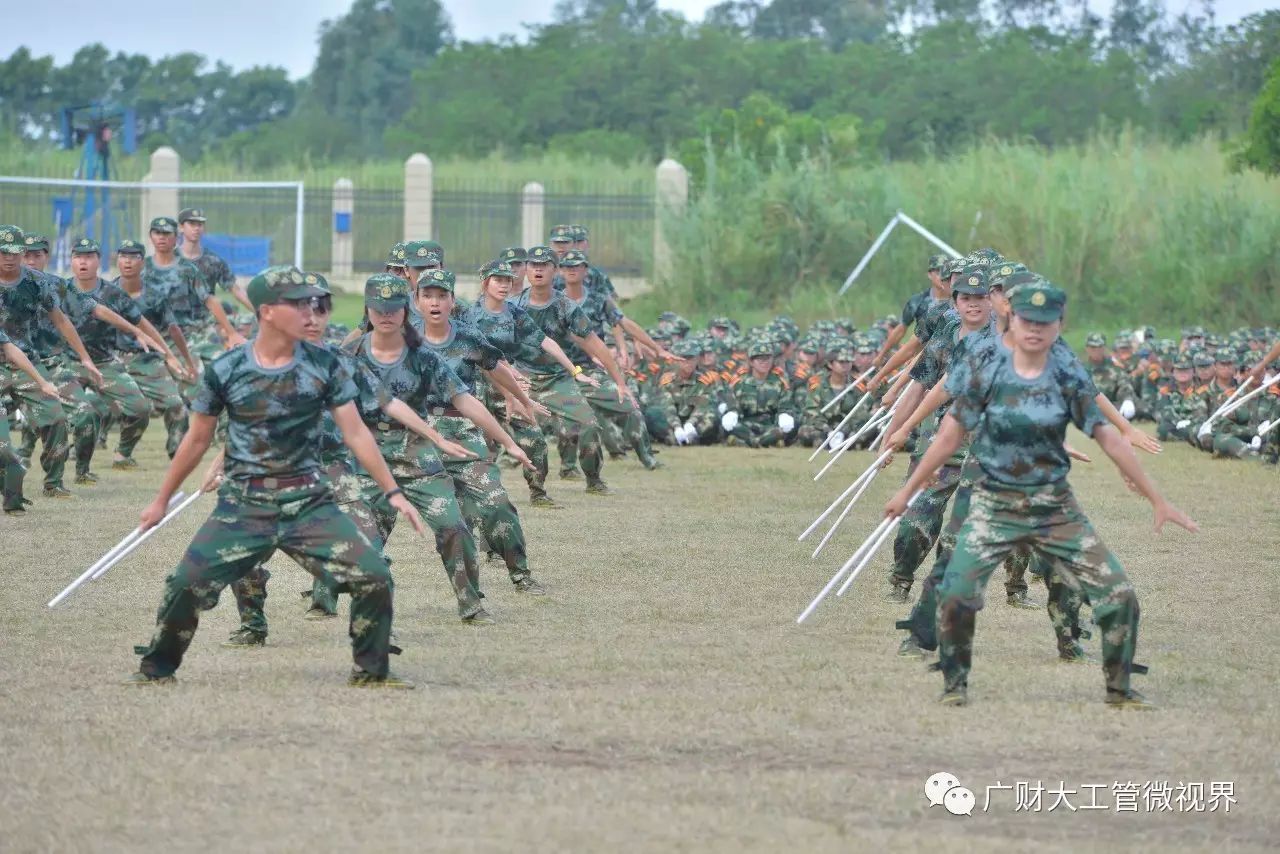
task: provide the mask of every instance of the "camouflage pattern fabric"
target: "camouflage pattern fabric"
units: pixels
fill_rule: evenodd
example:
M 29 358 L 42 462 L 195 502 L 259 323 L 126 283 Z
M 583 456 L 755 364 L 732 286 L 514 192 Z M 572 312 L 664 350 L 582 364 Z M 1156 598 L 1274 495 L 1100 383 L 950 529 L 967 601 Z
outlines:
M 574 443 L 578 450 L 583 471 L 590 483 L 599 481 L 602 467 L 603 453 L 601 442 L 601 429 L 592 408 L 580 392 L 577 383 L 561 370 L 559 375 L 540 374 L 530 375 L 530 396 L 546 407 L 569 434 L 577 439 Z M 538 469 L 535 479 L 539 487 L 544 489 L 547 472 L 545 459 L 541 465 L 534 461 Z
M 392 617 L 393 586 L 390 571 L 379 550 L 358 531 L 354 522 L 339 510 L 323 480 L 305 486 L 280 490 L 250 489 L 243 481 L 227 480 L 221 488 L 215 510 L 198 531 L 180 564 L 166 579 L 154 635 L 148 646 L 138 648 L 142 672 L 155 677 L 171 675 L 178 669 L 198 627 L 199 611 L 215 608 L 222 589 L 266 561 L 277 550 L 284 551 L 310 573 L 325 580 L 336 591 L 351 594 L 350 638 L 356 667 L 375 676 L 387 674 Z
M 732 394 L 716 370 L 704 370 L 684 377 L 679 370 L 669 387 L 677 418 L 681 425 L 689 422 L 696 429 L 698 444 L 712 444 L 718 441 L 720 433 L 720 415 L 718 408 L 720 404 L 732 401 Z
M 109 361 L 94 363 L 103 376 L 103 383 L 93 398 L 99 425 L 112 408 L 119 415 L 120 435 L 117 453 L 128 458 L 150 422 L 151 404 L 128 372 L 123 362 L 113 359 Z M 76 475 L 82 475 L 89 471 L 92 457 L 97 444 L 97 435 L 90 437 L 78 437 L 75 453 Z
M 1193 382 L 1181 386 L 1169 381 L 1161 390 L 1156 404 L 1157 426 L 1157 435 L 1162 442 L 1172 439 L 1188 441 L 1194 444 L 1197 431 L 1210 414 L 1205 398 L 1205 389 Z M 1191 422 L 1185 427 L 1180 428 L 1176 425 L 1184 421 Z
M 58 401 L 45 397 L 31 378 L 4 361 L 0 366 L 0 401 L 7 399 L 13 401 L 14 407 L 21 406 L 28 423 L 38 436 L 43 445 L 40 460 L 45 476 L 45 488 L 62 487 L 66 461 L 69 455 L 68 423 L 65 411 Z M 6 477 L 5 493 L 21 495 L 21 478 Z M 54 381 L 41 362 L 33 362 L 36 371 L 46 379 Z
M 896 587 L 910 589 L 917 570 L 927 557 L 930 550 L 938 540 L 947 504 L 960 482 L 961 466 L 944 465 L 938 471 L 936 480 L 925 487 L 914 503 L 899 520 L 894 541 L 894 562 L 889 581 Z M 915 471 L 917 461 L 913 459 L 908 476 Z
M 134 353 L 122 357 L 121 361 L 129 375 L 150 404 L 153 411 L 162 415 L 166 430 L 166 452 L 171 460 L 188 428 L 188 416 L 177 382 L 169 372 L 160 353 Z M 135 442 L 126 443 L 122 430 L 120 453 L 127 457 L 131 456 Z
M 1057 581 L 1089 602 L 1101 635 L 1102 666 L 1108 694 L 1123 695 L 1129 690 L 1139 619 L 1138 599 L 1121 565 L 1097 535 L 1065 481 L 1044 485 L 1000 485 L 987 478 L 974 491 L 970 510 L 957 538 L 956 549 L 938 589 L 939 659 L 947 691 L 966 686 L 972 663 L 972 649 L 977 610 L 982 609 L 988 577 L 1013 549 L 1023 545 L 1050 566 Z
M 236 281 L 235 276 L 226 261 L 216 254 L 202 248 L 202 254 L 194 259 L 179 256 L 193 264 L 199 271 L 205 283 L 207 289 L 211 294 L 219 287 L 228 292 L 233 292 Z
M 1134 389 L 1133 379 L 1128 371 L 1109 357 L 1097 363 L 1090 361 L 1086 366 L 1098 390 L 1117 406 L 1127 400 L 1137 403 L 1139 398 Z
M 771 373 L 763 379 L 758 379 L 749 374 L 741 377 L 732 387 L 736 409 L 739 414 L 739 423 L 730 434 L 732 438 L 751 447 L 768 447 L 785 444 L 789 437 L 776 425 L 779 413 L 790 411 L 789 392 L 786 381 L 775 373 Z
M 210 295 L 209 287 L 197 266 L 178 255 L 174 263 L 166 267 L 157 266 L 153 256 L 148 256 L 145 262 L 142 277 L 144 288 L 155 288 L 162 293 L 178 324 L 186 334 L 202 332 L 210 323 L 211 319 L 206 303 Z

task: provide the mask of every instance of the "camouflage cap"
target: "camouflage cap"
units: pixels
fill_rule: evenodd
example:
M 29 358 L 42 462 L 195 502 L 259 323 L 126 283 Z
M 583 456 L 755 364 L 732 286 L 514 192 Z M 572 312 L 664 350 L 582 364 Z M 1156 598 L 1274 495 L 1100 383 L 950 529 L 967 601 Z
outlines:
M 1241 352 L 1231 348 L 1225 347 L 1216 352 L 1214 359 L 1216 363 L 1237 365 L 1241 359 Z
M 753 358 L 761 356 L 768 356 L 773 357 L 776 353 L 776 347 L 774 343 L 771 339 L 764 337 L 757 337 L 751 341 L 748 347 L 748 357 Z
M 807 353 L 819 353 L 822 349 L 822 342 L 817 336 L 805 336 L 798 341 L 797 349 L 802 352 Z
M 573 242 L 574 238 L 573 226 L 568 225 L 555 225 L 550 231 L 549 238 L 549 243 L 566 242 Z
M 960 294 L 978 296 L 984 296 L 989 294 L 988 276 L 985 269 L 977 268 L 967 268 L 962 276 L 951 283 L 953 297 Z
M 422 269 L 427 267 L 441 265 L 443 261 L 443 254 L 438 243 L 424 240 L 406 242 L 404 246 L 404 265 L 408 268 Z
M 558 265 L 558 260 L 556 255 L 550 247 L 546 246 L 536 246 L 528 249 L 527 254 L 527 263 L 532 264 L 547 264 Z
M 100 244 L 97 240 L 85 237 L 82 237 L 73 244 L 71 248 L 71 255 L 101 254 L 101 248 Z
M 482 279 L 487 279 L 491 277 L 510 278 L 514 278 L 515 274 L 510 264 L 502 260 L 494 260 L 487 263 L 480 268 L 479 273 Z
M 1004 260 L 1004 256 L 992 248 L 986 247 L 972 251 L 967 257 L 969 263 L 975 263 L 987 266 L 998 263 Z
M 1094 333 L 1089 333 L 1086 339 L 1086 346 L 1091 347 L 1105 347 L 1107 343 L 1106 335 L 1098 332 L 1092 332 Z
M 266 268 L 251 279 L 246 289 L 249 300 L 255 308 L 288 300 L 299 300 L 322 295 L 326 292 L 314 285 L 306 284 L 304 272 L 291 265 L 278 265 Z
M 1200 326 L 1192 326 L 1183 329 L 1182 334 L 1183 339 L 1196 338 L 1203 338 L 1207 336 L 1204 328 Z
M 1181 352 L 1173 354 L 1173 364 L 1172 366 L 1174 370 L 1192 370 L 1194 366 L 1192 358 L 1190 354 Z
M 855 353 L 858 355 L 874 355 L 878 350 L 877 345 L 869 338 L 859 338 L 855 343 Z
M 940 276 L 945 277 L 956 275 L 961 272 L 966 263 L 964 258 L 954 258 L 946 261 L 939 269 Z
M 672 352 L 677 356 L 684 358 L 694 358 L 700 356 L 704 351 L 704 344 L 698 339 L 692 337 L 683 339 L 675 343 L 672 347 Z
M 184 223 L 190 221 L 204 223 L 207 219 L 202 208 L 185 208 L 180 211 L 177 218 L 179 223 Z
M 322 290 L 324 295 L 332 295 L 332 290 L 325 276 L 317 272 L 304 272 L 304 283 Z
M 1043 278 L 1037 277 L 1035 281 L 1017 285 L 1008 292 L 1011 309 L 1018 316 L 1034 322 L 1049 323 L 1062 319 L 1067 299 L 1066 293 Z
M 388 312 L 408 307 L 410 300 L 410 287 L 407 281 L 388 273 L 379 273 L 368 278 L 364 290 L 364 306 L 383 312 Z
M 524 263 L 527 257 L 526 250 L 522 247 L 509 247 L 501 250 L 497 258 L 509 264 Z
M 120 242 L 116 249 L 116 255 L 144 256 L 146 252 L 144 245 L 139 241 L 131 239 L 127 239 Z
M 431 288 L 438 288 L 446 291 L 451 294 L 455 293 L 456 278 L 455 274 L 449 270 L 439 269 L 432 269 L 423 273 L 417 281 L 417 287 L 419 291 Z
M 708 323 L 707 329 L 720 328 L 730 329 L 734 328 L 734 324 L 732 320 L 724 316 L 719 316 L 711 319 Z
M 575 242 L 585 241 L 589 239 L 589 230 L 587 227 L 577 224 L 570 225 L 572 235 Z
M 24 251 L 24 244 L 25 236 L 21 228 L 15 225 L 0 225 L 0 251 L 9 254 L 19 254 Z
M 1026 273 L 1030 272 L 1026 266 L 1020 263 L 1007 261 L 987 269 L 990 280 L 989 284 L 992 290 L 1005 291 L 1008 279 L 1018 273 Z
M 1213 356 L 1205 350 L 1196 350 L 1192 356 L 1193 366 L 1197 368 L 1208 367 L 1212 367 L 1215 361 Z
M 942 270 L 944 266 L 948 264 L 950 257 L 945 254 L 934 254 L 929 257 L 927 270 L 931 272 Z
M 578 250 L 570 250 L 564 254 L 559 263 L 560 267 L 565 268 L 586 266 L 588 264 L 586 254 Z
M 47 236 L 33 233 L 25 236 L 22 241 L 24 251 L 49 251 L 51 244 L 50 240 Z
M 392 267 L 405 267 L 405 251 L 406 243 L 402 242 L 398 242 L 389 249 L 385 266 Z
M 160 216 L 152 219 L 149 225 L 149 231 L 154 232 L 170 234 L 176 234 L 178 227 L 178 223 L 174 218 L 166 216 Z

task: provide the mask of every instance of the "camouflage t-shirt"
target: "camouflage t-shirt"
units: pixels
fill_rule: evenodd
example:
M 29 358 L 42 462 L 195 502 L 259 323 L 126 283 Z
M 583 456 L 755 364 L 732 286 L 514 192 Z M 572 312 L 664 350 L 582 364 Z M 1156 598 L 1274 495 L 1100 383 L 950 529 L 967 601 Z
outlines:
M 500 350 L 508 361 L 514 362 L 527 352 L 529 356 L 536 356 L 542 352 L 541 346 L 546 337 L 541 328 L 525 311 L 508 302 L 500 312 L 491 312 L 484 306 L 482 297 L 480 302 L 468 308 L 463 316 L 464 321 L 473 325 L 487 338 L 489 342 Z
M 932 301 L 932 294 L 931 289 L 926 289 L 909 298 L 904 306 L 901 317 L 901 323 L 905 326 L 909 326 L 918 321 L 923 315 Z
M 115 327 L 94 317 L 89 317 L 77 330 L 91 359 L 96 363 L 111 361 L 117 351 L 117 338 L 122 336 Z M 81 290 L 72 280 L 67 282 L 69 289 L 77 290 L 117 313 L 126 320 L 135 325 L 142 319 L 142 313 L 136 302 L 120 288 L 99 278 L 93 289 L 88 291 Z M 129 339 L 136 345 L 136 339 Z
M 1002 348 L 976 372 L 970 374 L 963 392 L 956 397 L 950 413 L 972 436 L 971 452 L 988 478 L 998 483 L 1020 486 L 1036 486 L 1057 483 L 1066 477 L 1070 469 L 1070 460 L 1063 446 L 1068 423 L 1073 423 L 1088 436 L 1106 422 L 1095 401 L 1096 391 L 1077 377 L 1061 372 L 1051 356 L 1044 370 L 1035 378 L 1020 377 L 1014 369 L 1012 352 Z
M 374 425 L 387 419 L 380 411 L 390 397 L 397 398 L 409 405 L 415 413 L 425 417 L 434 408 L 452 406 L 453 397 L 470 392 L 469 388 L 437 352 L 426 346 L 412 348 L 405 346 L 397 360 L 390 363 L 380 361 L 374 357 L 370 344 L 370 335 L 367 333 L 356 341 L 350 352 L 359 364 L 366 369 L 380 382 L 382 397 L 368 394 L 365 389 L 361 389 L 360 410 L 366 422 Z
M 92 315 L 93 309 L 97 304 L 92 297 L 80 291 L 61 277 L 31 268 L 31 272 L 45 286 L 53 291 L 56 305 L 68 318 L 74 327 L 81 327 Z M 47 359 L 69 352 L 69 346 L 46 312 L 38 316 L 32 335 L 32 344 L 37 355 L 42 359 Z
M 424 345 L 436 352 L 463 382 L 469 392 L 475 388 L 477 370 L 492 371 L 503 358 L 503 352 L 495 346 L 475 326 L 451 320 L 449 333 L 446 339 L 438 344 L 424 338 Z
M 148 321 L 163 335 L 171 325 L 176 325 L 176 320 L 163 293 L 157 288 L 149 288 L 144 283 L 141 290 L 137 296 L 130 295 L 121 285 L 121 281 L 119 277 L 111 283 L 129 296 L 143 317 Z M 117 350 L 128 353 L 141 352 L 141 347 L 133 336 L 117 331 Z
M 950 299 L 938 299 L 931 296 L 931 301 L 917 318 L 915 334 L 921 341 L 927 343 L 937 327 L 949 311 L 953 311 L 953 305 Z
M 28 357 L 37 356 L 32 341 L 39 319 L 58 307 L 56 290 L 42 283 L 36 276 L 36 271 L 23 267 L 18 280 L 12 284 L 0 284 L 0 328 Z
M 524 310 L 539 327 L 567 353 L 576 348 L 570 336 L 585 337 L 592 333 L 591 324 L 585 313 L 562 293 L 554 292 L 546 305 L 534 305 L 531 301 L 532 289 L 525 289 L 516 301 L 516 306 Z M 552 376 L 565 373 L 564 368 L 548 354 L 540 350 L 536 353 L 523 353 L 516 365 L 523 373 L 544 376 Z
M 582 310 L 588 320 L 592 332 L 601 337 L 607 335 L 609 330 L 618 325 L 624 316 L 610 297 L 600 289 L 593 290 L 585 287 L 583 297 L 579 300 L 572 299 L 566 290 L 563 295 Z M 570 345 L 564 348 L 571 361 L 576 365 L 591 367 L 593 363 L 591 357 L 575 344 L 570 341 Z
M 193 259 L 188 259 L 183 256 L 179 256 L 195 265 L 199 271 L 205 283 L 206 287 L 211 293 L 220 287 L 227 291 L 232 291 L 236 281 L 235 276 L 226 261 L 216 254 L 203 249 L 201 255 Z
M 228 478 L 237 479 L 265 476 L 288 477 L 319 471 L 319 453 L 324 412 L 355 400 L 359 394 L 350 372 L 329 349 L 298 341 L 292 362 L 280 368 L 263 368 L 253 354 L 254 339 L 215 358 L 204 372 L 202 382 L 191 404 L 192 411 L 214 417 L 228 413 L 225 472 Z
M 202 327 L 209 318 L 209 311 L 205 304 L 210 295 L 208 287 L 195 264 L 179 256 L 174 264 L 168 267 L 156 267 L 153 256 L 146 259 L 142 277 L 145 287 L 154 287 L 163 294 L 179 326 L 185 331 L 192 327 Z
M 584 280 L 585 287 L 601 291 L 616 302 L 618 301 L 618 294 L 608 275 L 599 268 L 588 264 L 588 270 Z M 557 291 L 564 291 L 566 283 L 561 273 L 556 273 L 553 279 L 553 288 Z
M 920 356 L 911 370 L 910 377 L 926 389 L 931 389 L 944 375 L 961 328 L 960 316 L 953 308 L 942 315 L 930 337 L 926 342 Z

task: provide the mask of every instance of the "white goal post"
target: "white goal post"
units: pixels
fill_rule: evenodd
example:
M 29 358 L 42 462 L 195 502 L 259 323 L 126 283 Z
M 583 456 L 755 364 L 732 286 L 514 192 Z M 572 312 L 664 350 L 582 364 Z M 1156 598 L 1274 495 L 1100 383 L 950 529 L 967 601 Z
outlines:
M 961 253 L 939 238 L 902 211 L 897 211 L 845 281 L 839 290 L 837 295 L 843 295 L 863 271 L 872 258 L 881 247 L 895 227 L 900 223 L 908 226 L 939 248 L 948 253 L 955 258 L 961 257 Z
M 182 208 L 200 208 L 209 218 L 209 231 L 216 235 L 236 235 L 270 245 L 269 263 L 290 263 L 304 269 L 305 189 L 302 181 L 203 182 L 199 181 L 157 182 L 100 181 L 0 175 L 0 220 L 51 237 L 55 266 L 66 269 L 66 240 L 85 235 L 103 241 L 104 259 L 122 238 L 147 240 L 147 224 L 156 216 L 176 217 Z

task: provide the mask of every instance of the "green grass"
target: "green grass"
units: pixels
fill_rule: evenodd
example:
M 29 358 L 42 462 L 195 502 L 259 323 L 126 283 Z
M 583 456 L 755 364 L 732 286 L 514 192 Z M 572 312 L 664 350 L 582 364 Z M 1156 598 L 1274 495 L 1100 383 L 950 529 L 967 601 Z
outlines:
M 157 848 L 160 840 L 187 840 L 178 846 L 277 850 L 319 849 L 957 851 L 1026 851 L 1030 838 L 1043 850 L 1272 850 L 1280 832 L 1273 742 L 1280 725 L 1273 686 L 1280 650 L 1264 636 L 1280 594 L 1275 562 L 1276 470 L 1253 463 L 1220 462 L 1180 445 L 1144 462 L 1169 494 L 1201 522 L 1203 533 L 1152 535 L 1148 506 L 1125 491 L 1109 465 L 1078 466 L 1072 477 L 1082 502 L 1133 578 L 1143 605 L 1138 659 L 1152 667 L 1137 685 L 1164 708 L 1153 715 L 1120 715 L 1103 708 L 1100 671 L 1057 664 L 1046 615 L 1004 606 L 998 580 L 979 619 L 970 708 L 939 709 L 940 677 L 894 656 L 903 608 L 881 600 L 890 563 L 882 553 L 843 599 L 827 603 L 802 627 L 794 617 L 869 530 L 902 469 L 879 479 L 820 561 L 794 537 L 868 460 L 860 453 L 815 485 L 803 450 L 667 449 L 665 470 L 647 474 L 631 461 L 605 468 L 617 497 L 590 500 L 577 485 L 551 481 L 564 512 L 529 511 L 523 482 L 503 471 L 524 519 L 533 571 L 552 591 L 544 601 L 518 597 L 495 564 L 483 568 L 494 627 L 460 626 L 438 559 L 426 544 L 398 529 L 389 546 L 396 576 L 397 671 L 420 682 L 417 692 L 379 695 L 345 688 L 349 651 L 345 624 L 304 622 L 298 593 L 310 579 L 283 556 L 271 561 L 268 647 L 241 653 L 217 645 L 237 625 L 230 595 L 205 615 L 174 689 L 136 690 L 116 684 L 137 665 L 130 649 L 150 636 L 162 583 L 213 503 L 204 498 L 123 564 L 52 612 L 43 604 L 131 527 L 164 468 L 154 426 L 141 448 L 142 471 L 118 474 L 99 461 L 102 483 L 63 503 L 40 500 L 25 518 L 0 517 L 0 548 L 9 558 L 0 597 L 6 639 L 0 765 L 6 770 L 4 847 L 13 851 Z M 1045 786 L 1231 780 L 1240 803 L 1228 814 L 1014 813 L 1011 792 L 997 793 L 993 811 L 958 820 L 926 806 L 922 782 L 940 769 L 954 773 L 982 799 L 987 784 L 1043 781 Z

